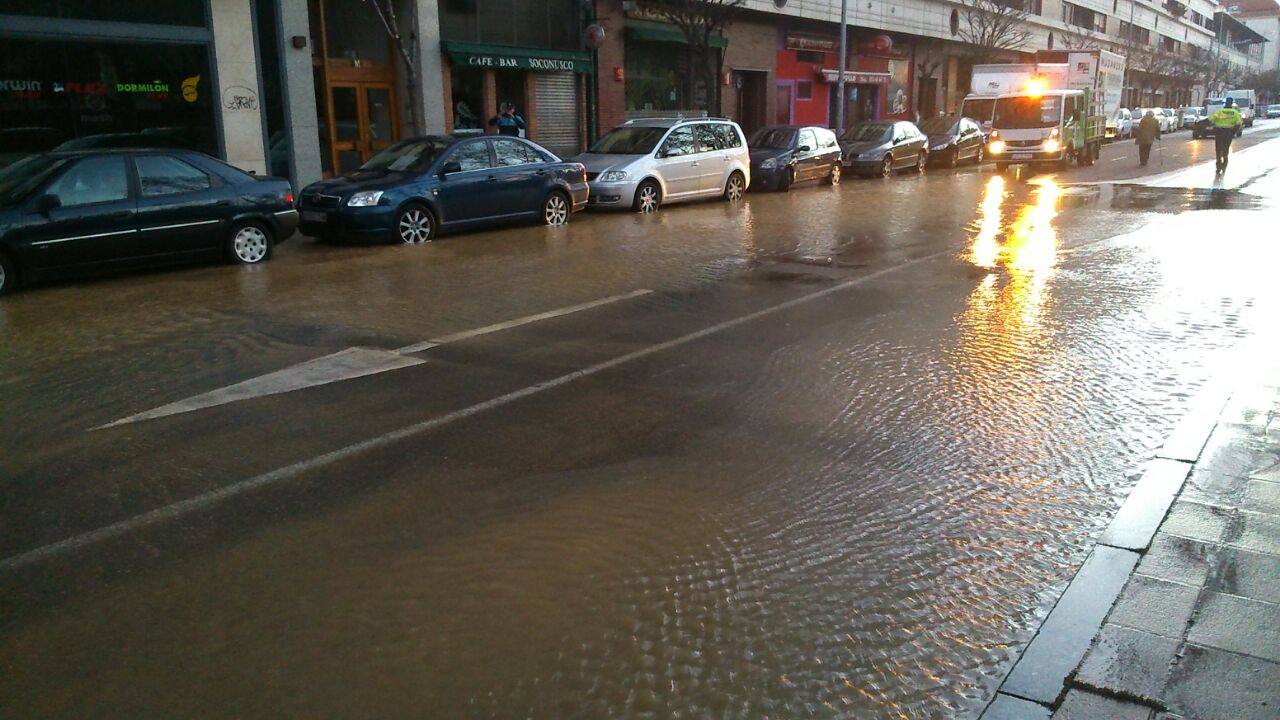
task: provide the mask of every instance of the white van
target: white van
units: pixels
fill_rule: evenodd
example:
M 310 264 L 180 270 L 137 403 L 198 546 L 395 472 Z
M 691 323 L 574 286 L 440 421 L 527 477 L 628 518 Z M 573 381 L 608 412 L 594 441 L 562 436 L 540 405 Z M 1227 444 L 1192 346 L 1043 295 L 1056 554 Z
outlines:
M 1255 90 L 1247 90 L 1238 89 L 1225 91 L 1224 98 L 1231 98 L 1241 114 L 1244 127 L 1252 127 L 1254 123 L 1255 115 L 1257 108 L 1257 98 Z

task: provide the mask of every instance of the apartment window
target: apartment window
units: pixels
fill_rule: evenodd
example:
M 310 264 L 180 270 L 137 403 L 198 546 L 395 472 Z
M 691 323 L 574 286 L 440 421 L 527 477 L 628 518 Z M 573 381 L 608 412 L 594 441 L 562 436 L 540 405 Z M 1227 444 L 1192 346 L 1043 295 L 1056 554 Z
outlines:
M 1176 54 L 1179 52 L 1180 46 L 1179 42 L 1169 37 L 1161 36 L 1161 48 L 1164 52 Z
M 1125 21 L 1121 21 L 1119 27 L 1119 37 L 1129 42 L 1144 45 L 1150 45 L 1150 29 L 1130 24 Z
M 1070 3 L 1063 2 L 1063 19 L 1066 24 L 1087 29 L 1106 33 L 1106 16 L 1102 13 Z
M 1003 3 L 1013 7 L 1021 7 L 1022 10 L 1030 14 L 1042 15 L 1042 0 L 1003 0 Z

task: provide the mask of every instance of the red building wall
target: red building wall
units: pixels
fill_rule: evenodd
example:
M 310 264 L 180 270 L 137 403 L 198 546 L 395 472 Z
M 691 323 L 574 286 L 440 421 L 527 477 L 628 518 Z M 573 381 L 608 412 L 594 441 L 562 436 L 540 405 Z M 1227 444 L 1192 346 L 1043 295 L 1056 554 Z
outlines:
M 815 63 L 798 61 L 797 51 L 784 48 L 778 50 L 776 56 L 776 81 L 778 85 L 787 85 L 791 87 L 791 109 L 789 123 L 800 124 L 829 125 L 829 94 L 832 90 L 832 86 L 824 81 L 820 71 L 824 67 L 837 67 L 838 55 L 833 53 L 824 53 L 824 62 Z M 796 87 L 799 82 L 813 82 L 811 100 L 802 100 L 796 97 Z M 785 120 L 786 108 L 778 104 L 775 115 L 777 121 Z M 780 92 L 778 101 L 782 102 Z

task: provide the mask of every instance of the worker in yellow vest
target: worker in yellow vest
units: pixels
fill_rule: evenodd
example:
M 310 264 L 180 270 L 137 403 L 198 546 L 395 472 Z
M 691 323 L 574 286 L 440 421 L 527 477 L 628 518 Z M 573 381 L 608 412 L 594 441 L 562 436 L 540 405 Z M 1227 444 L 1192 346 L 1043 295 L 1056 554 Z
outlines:
M 1233 99 L 1229 97 L 1225 99 L 1224 106 L 1210 116 L 1210 120 L 1214 127 L 1216 146 L 1216 168 L 1219 173 L 1224 172 L 1227 166 L 1231 143 L 1242 123 L 1242 118 L 1238 109 L 1234 107 Z

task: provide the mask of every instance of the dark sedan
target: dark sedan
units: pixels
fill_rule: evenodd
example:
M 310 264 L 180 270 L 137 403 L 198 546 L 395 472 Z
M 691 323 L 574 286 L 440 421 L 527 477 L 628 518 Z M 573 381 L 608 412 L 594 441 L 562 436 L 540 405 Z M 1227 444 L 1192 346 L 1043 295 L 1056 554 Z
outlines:
M 923 174 L 928 157 L 927 138 L 913 123 L 906 121 L 872 121 L 859 123 L 849 128 L 840 138 L 844 168 L 868 175 L 889 177 L 898 169 L 911 168 Z
M 820 180 L 832 185 L 838 184 L 841 176 L 840 149 L 835 134 L 827 129 L 815 126 L 788 125 L 759 128 L 749 139 L 751 189 L 774 189 L 786 192 L 794 183 L 810 180 Z
M 0 171 L 0 294 L 13 288 L 17 282 L 112 269 L 226 259 L 243 264 L 257 264 L 270 258 L 273 244 L 289 237 L 298 225 L 291 186 L 288 180 L 256 177 L 210 157 L 188 150 L 133 150 L 61 151 L 30 155 Z
M 383 240 L 415 244 L 432 240 L 438 232 L 503 221 L 538 220 L 548 225 L 561 225 L 588 203 L 588 188 L 585 168 L 579 163 L 561 161 L 550 152 L 522 138 L 489 136 L 458 138 L 446 136 L 428 136 L 402 141 L 380 152 L 351 174 L 311 184 L 300 193 L 301 232 L 314 237 Z
M 962 162 L 971 160 L 976 164 L 981 164 L 984 158 L 985 145 L 979 124 L 972 119 L 953 115 L 940 115 L 929 118 L 921 123 L 919 129 L 928 137 L 928 150 L 930 161 L 954 168 Z

